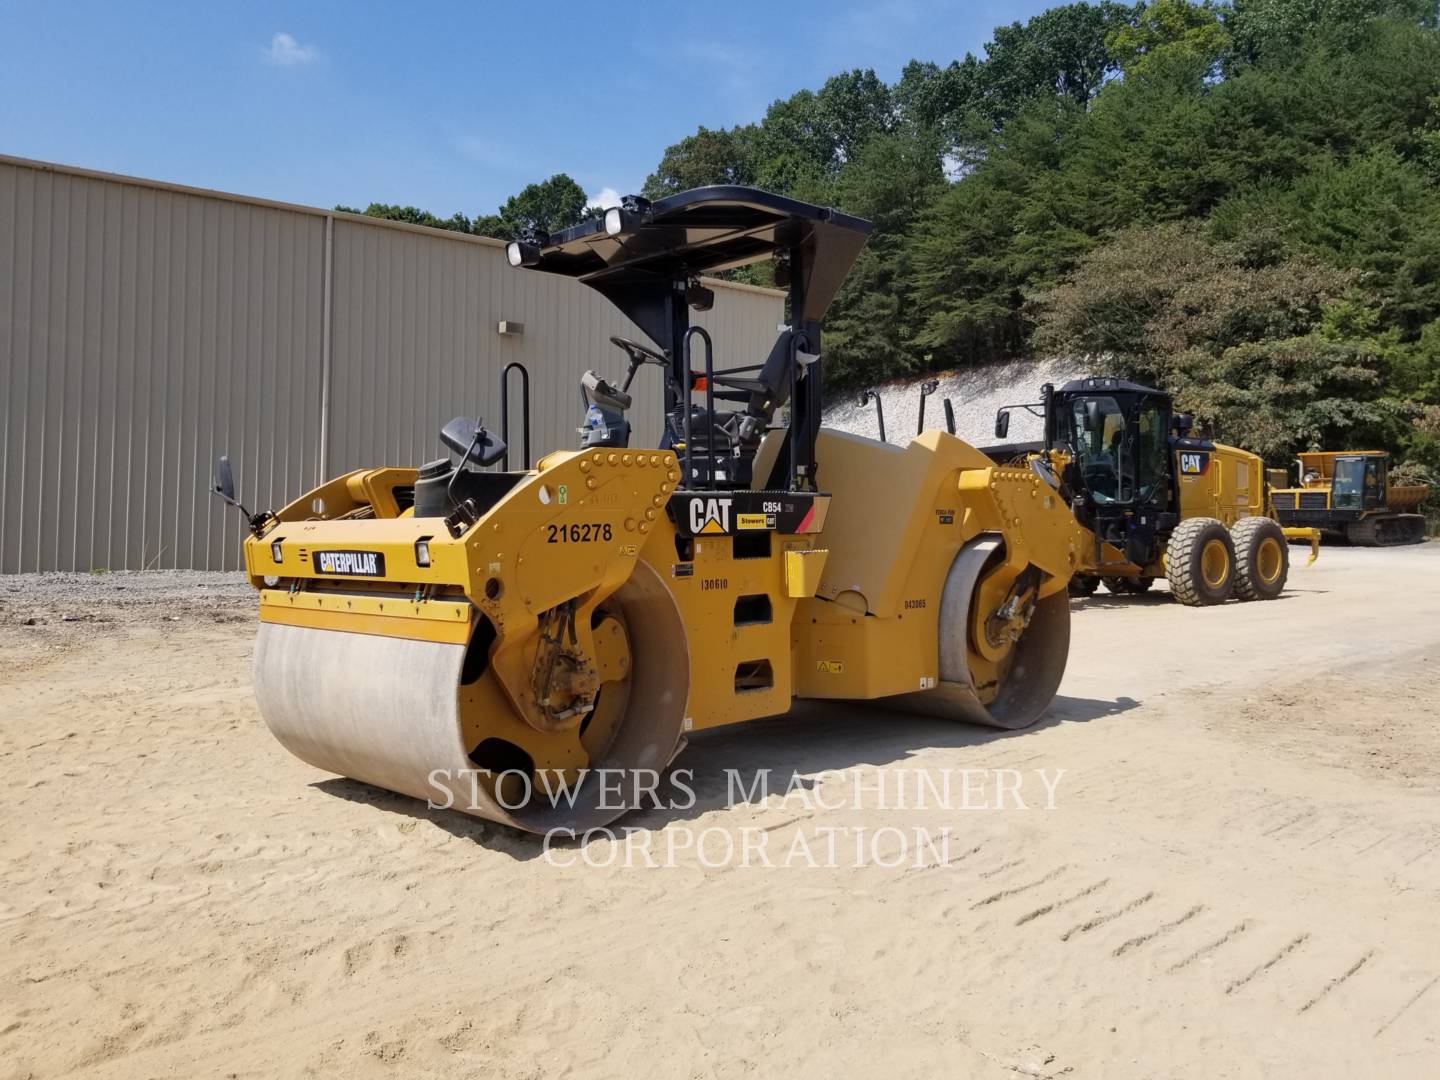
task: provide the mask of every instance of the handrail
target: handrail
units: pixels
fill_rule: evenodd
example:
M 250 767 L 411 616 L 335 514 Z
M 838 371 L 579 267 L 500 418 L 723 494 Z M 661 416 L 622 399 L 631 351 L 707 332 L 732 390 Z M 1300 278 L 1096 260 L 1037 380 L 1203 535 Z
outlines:
M 947 397 L 943 402 L 947 429 L 949 434 L 956 435 L 956 423 L 954 411 L 951 400 Z
M 797 445 L 797 401 L 800 369 L 799 356 L 802 346 L 807 350 L 811 348 L 810 340 L 803 331 L 797 330 L 792 334 L 789 345 L 790 399 L 791 421 L 789 427 L 789 459 L 792 475 L 791 484 L 792 490 L 805 490 L 803 483 L 805 479 L 801 471 L 805 466 L 798 464 Z M 807 461 L 808 466 L 813 467 L 814 461 Z M 806 457 L 813 457 L 813 442 L 812 453 Z
M 916 436 L 924 433 L 924 422 L 927 398 L 938 389 L 938 379 L 931 379 L 921 382 Z
M 683 353 L 686 384 L 684 424 L 686 459 L 685 465 L 686 473 L 685 480 L 687 488 L 693 475 L 693 450 L 691 426 L 691 404 L 693 391 L 694 375 L 691 364 L 693 338 L 698 335 L 703 339 L 705 346 L 705 387 L 706 415 L 709 428 L 706 433 L 707 454 L 706 489 L 713 490 L 715 483 L 714 454 L 714 386 L 713 341 L 703 326 L 693 325 L 686 330 L 683 342 Z
M 879 439 L 882 443 L 887 441 L 883 411 L 883 403 L 881 395 L 878 390 L 871 388 L 863 391 L 859 403 L 860 408 L 867 407 L 872 400 L 875 402 Z
M 530 390 L 530 380 L 528 370 L 522 362 L 512 361 L 503 368 L 500 377 L 501 438 L 506 444 L 504 467 L 505 471 L 510 471 L 509 400 L 509 376 L 513 370 L 518 370 L 521 377 L 521 388 L 523 417 L 522 434 L 522 469 L 529 469 L 531 462 Z

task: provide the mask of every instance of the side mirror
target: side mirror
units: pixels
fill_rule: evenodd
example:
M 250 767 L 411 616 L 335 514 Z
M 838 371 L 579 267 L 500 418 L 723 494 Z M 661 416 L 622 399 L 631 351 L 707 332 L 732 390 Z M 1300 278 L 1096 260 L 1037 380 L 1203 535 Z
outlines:
M 233 474 L 228 456 L 222 454 L 218 459 L 209 492 L 221 499 L 225 504 L 238 510 L 248 519 L 251 532 L 256 536 L 260 536 L 270 521 L 274 520 L 274 515 L 269 511 L 253 514 L 237 499 Z
M 999 439 L 1007 438 L 1010 420 L 1010 414 L 1008 410 L 1002 409 L 997 412 L 995 426 L 995 437 Z
M 212 490 L 228 504 L 238 506 L 233 475 L 228 456 L 222 454 L 218 460 Z
M 480 418 L 455 417 L 443 426 L 440 436 L 442 444 L 461 457 L 456 469 L 457 474 L 473 460 L 483 467 L 493 464 L 505 455 L 506 443 L 485 428 Z
M 693 280 L 686 285 L 686 302 L 694 310 L 703 312 L 711 310 L 714 304 L 715 294 L 713 290 Z

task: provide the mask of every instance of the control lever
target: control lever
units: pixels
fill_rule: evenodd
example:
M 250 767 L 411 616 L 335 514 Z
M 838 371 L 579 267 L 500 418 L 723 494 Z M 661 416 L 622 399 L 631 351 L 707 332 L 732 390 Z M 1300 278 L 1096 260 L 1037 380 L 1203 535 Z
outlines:
M 587 370 L 581 378 L 582 386 L 595 403 L 623 412 L 630 407 L 633 400 L 631 395 L 615 387 L 592 370 Z

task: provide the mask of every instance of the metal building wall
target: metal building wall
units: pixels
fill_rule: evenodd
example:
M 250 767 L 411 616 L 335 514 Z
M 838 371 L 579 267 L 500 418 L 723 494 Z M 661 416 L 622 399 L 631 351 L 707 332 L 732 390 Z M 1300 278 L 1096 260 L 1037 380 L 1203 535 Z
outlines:
M 461 242 L 428 231 L 384 229 L 337 217 L 334 228 L 334 363 L 331 404 L 329 469 L 333 473 L 374 464 L 412 464 L 442 456 L 437 434 L 442 423 L 459 414 L 483 416 L 488 424 L 499 425 L 499 377 L 506 363 L 519 360 L 530 370 L 533 455 L 573 446 L 581 419 L 579 377 L 588 367 L 615 378 L 624 374 L 626 357 L 607 340 L 616 334 L 647 343 L 643 333 L 598 294 L 565 278 L 513 270 L 506 264 L 502 247 Z M 780 296 L 772 292 L 718 287 L 715 308 L 692 319 L 709 330 L 716 344 L 717 364 L 759 363 L 768 354 L 784 311 Z M 644 368 L 636 379 L 635 445 L 657 445 L 662 381 L 657 368 Z M 511 442 L 520 451 L 518 378 L 511 394 Z M 501 320 L 523 324 L 520 336 L 500 336 L 496 327 Z
M 246 503 L 282 505 L 328 474 L 373 464 L 413 464 L 439 455 L 437 427 L 452 415 L 477 413 L 498 422 L 497 379 L 503 364 L 518 359 L 531 369 L 535 453 L 572 445 L 578 417 L 578 376 L 588 366 L 614 374 L 623 358 L 606 340 L 611 333 L 642 338 L 611 306 L 573 282 L 509 270 L 497 243 L 347 215 L 0 157 L 0 572 L 160 567 L 233 568 L 238 565 L 240 522 L 205 493 L 215 455 L 229 451 Z M 700 319 L 714 334 L 722 363 L 757 362 L 768 349 L 783 309 L 776 293 L 722 286 L 714 310 Z M 658 411 L 658 373 L 646 370 L 635 413 L 650 418 Z M 525 324 L 518 338 L 497 334 L 500 319 Z M 328 378 L 329 418 L 322 424 L 322 394 Z M 653 422 L 638 429 L 637 439 L 654 440 Z
M 0 394 L 4 397 L 0 460 L 0 570 L 235 566 L 237 526 L 205 492 L 215 454 L 228 448 L 242 468 L 249 497 L 270 504 L 314 478 L 318 434 L 303 418 L 318 413 L 323 218 L 132 184 L 110 182 L 0 162 Z

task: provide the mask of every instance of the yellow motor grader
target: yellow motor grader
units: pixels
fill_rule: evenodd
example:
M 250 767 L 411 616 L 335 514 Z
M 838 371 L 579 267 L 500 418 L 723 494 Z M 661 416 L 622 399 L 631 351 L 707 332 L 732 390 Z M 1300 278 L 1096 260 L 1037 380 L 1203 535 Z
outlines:
M 1289 572 L 1289 540 L 1306 540 L 1318 552 L 1319 534 L 1314 529 L 1283 526 L 1270 516 L 1263 459 L 1242 449 L 1191 436 L 1194 421 L 1186 414 L 1175 414 L 1169 393 L 1116 378 L 1085 377 L 1056 388 L 1046 383 L 1038 403 L 1002 406 L 997 412 L 995 437 L 1005 439 L 1012 409 L 1024 409 L 1043 419 L 1044 437 L 1041 443 L 994 446 L 985 450 L 992 458 L 1028 465 L 1069 505 L 1086 534 L 1080 563 L 1070 585 L 1071 595 L 1091 596 L 1102 582 L 1112 594 L 1146 593 L 1158 577 L 1166 577 L 1173 597 L 1190 607 L 1219 604 L 1233 596 L 1243 600 L 1270 600 L 1282 594 Z
M 530 831 L 596 828 L 648 798 L 692 730 L 785 713 L 796 699 L 869 699 L 936 716 L 1009 728 L 1033 724 L 1055 696 L 1070 640 L 1067 587 L 1082 541 L 1069 508 L 1033 470 L 1001 467 L 953 435 L 930 431 L 904 449 L 821 428 L 822 318 L 872 228 L 867 221 L 754 189 L 718 185 L 648 202 L 632 197 L 597 220 L 509 245 L 512 266 L 576 279 L 610 299 L 650 342 L 613 338 L 628 362 L 623 382 L 588 371 L 581 382 L 588 406 L 579 444 L 504 472 L 505 441 L 478 419 L 459 417 L 439 432 L 446 455 L 424 465 L 361 469 L 327 482 L 274 513 L 253 514 L 244 560 L 260 604 L 253 679 L 261 714 L 281 744 L 313 766 Z M 767 354 L 715 365 L 722 345 L 688 317 L 714 300 L 701 275 L 772 258 L 790 318 Z M 659 446 L 631 445 L 630 384 L 652 366 L 664 381 L 665 406 Z M 234 504 L 234 480 L 222 462 L 216 490 Z

